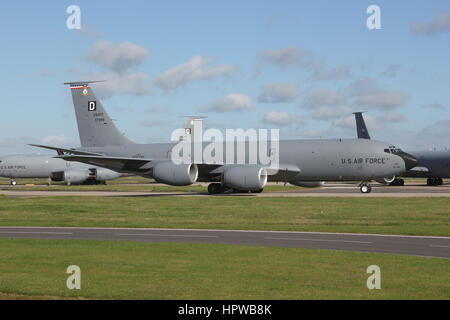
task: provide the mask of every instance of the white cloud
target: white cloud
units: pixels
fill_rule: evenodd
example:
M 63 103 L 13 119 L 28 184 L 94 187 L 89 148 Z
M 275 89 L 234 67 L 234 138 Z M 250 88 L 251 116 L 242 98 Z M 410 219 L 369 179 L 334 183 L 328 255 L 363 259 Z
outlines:
M 401 65 L 397 64 L 392 64 L 388 66 L 386 70 L 377 75 L 387 77 L 394 78 L 396 77 L 398 72 L 401 68 Z
M 406 104 L 406 96 L 403 92 L 391 91 L 380 91 L 360 96 L 355 100 L 356 105 L 365 108 L 376 107 L 388 109 L 402 106 Z
M 387 122 L 394 123 L 403 122 L 407 121 L 406 117 L 404 115 L 396 113 L 386 113 L 378 118 L 379 120 L 383 122 Z
M 421 35 L 432 36 L 442 32 L 450 31 L 450 13 L 446 12 L 438 12 L 435 17 L 433 21 L 426 23 L 413 23 L 411 26 L 411 33 L 416 36 Z
M 354 96 L 359 96 L 375 92 L 380 90 L 379 86 L 373 79 L 366 77 L 352 82 L 349 87 L 350 94 Z
M 450 119 L 444 119 L 435 122 L 425 127 L 417 133 L 415 141 L 417 145 L 418 144 L 427 149 L 439 146 L 444 147 L 442 146 L 448 147 L 448 140 L 441 138 L 450 136 Z
M 356 135 L 356 123 L 355 119 L 353 115 L 349 115 L 351 116 L 345 116 L 340 118 L 333 121 L 333 125 L 342 128 L 355 130 L 355 137 Z M 372 116 L 368 115 L 365 115 L 364 118 L 366 124 L 369 132 L 371 132 L 371 130 L 378 130 L 384 127 L 384 124 L 376 118 Z
M 97 96 L 101 98 L 106 98 L 111 96 L 115 93 L 122 93 L 139 96 L 152 94 L 151 83 L 148 74 L 133 69 L 150 56 L 150 51 L 144 48 L 130 42 L 124 42 L 120 44 L 114 44 L 104 41 L 97 41 L 86 57 L 86 59 L 105 69 L 100 71 L 95 72 L 83 70 L 74 70 L 79 79 L 88 80 L 106 80 L 106 82 L 100 82 L 95 85 L 95 91 Z
M 269 83 L 263 86 L 262 91 L 258 98 L 258 102 L 265 103 L 287 103 L 296 101 L 299 95 L 300 89 L 299 85 L 295 83 L 281 83 L 276 82 L 272 83 Z
M 220 98 L 214 101 L 208 106 L 201 108 L 201 111 L 225 112 L 229 112 L 247 110 L 253 110 L 253 100 L 249 97 L 243 94 L 235 93 L 229 93 L 226 97 Z
M 115 44 L 102 40 L 97 42 L 96 42 L 86 58 L 96 64 L 120 73 L 124 72 L 133 67 L 138 65 L 151 56 L 150 51 L 146 49 L 130 42 L 124 42 L 119 44 Z
M 61 135 L 50 135 L 45 137 L 41 140 L 41 144 L 53 146 L 57 146 L 61 147 L 68 146 L 72 146 L 77 142 L 73 138 L 65 136 L 64 134 L 59 134 Z
M 350 107 L 346 106 L 334 106 L 332 107 L 320 107 L 312 113 L 312 118 L 318 120 L 331 120 L 342 117 L 344 115 L 352 114 L 351 113 L 352 111 Z
M 318 89 L 309 94 L 304 100 L 302 105 L 305 107 L 314 108 L 326 106 L 335 106 L 345 104 L 346 98 L 344 94 L 337 90 L 332 89 L 322 88 L 323 89 Z
M 323 63 L 314 63 L 312 66 L 313 71 L 312 78 L 314 80 L 340 80 L 348 78 L 351 74 L 350 68 L 347 66 L 341 66 L 331 69 L 326 69 L 325 64 Z
M 307 52 L 304 50 L 295 46 L 290 46 L 290 47 L 279 49 L 272 49 L 266 50 L 258 54 L 257 59 L 262 62 L 266 62 L 280 66 L 300 65 Z
M 103 71 L 91 73 L 84 71 L 79 71 L 78 73 L 81 79 L 107 80 L 104 82 L 95 83 L 95 94 L 100 98 L 107 98 L 116 93 L 122 93 L 139 96 L 148 95 L 152 95 L 151 83 L 148 74 L 133 70 L 128 70 L 118 74 L 116 71 Z
M 353 82 L 350 86 L 350 94 L 356 98 L 353 103 L 358 109 L 375 107 L 387 110 L 393 108 L 400 107 L 406 104 L 407 100 L 406 94 L 402 91 L 386 90 L 381 89 L 379 85 L 371 78 L 364 78 Z
M 270 49 L 259 53 L 256 57 L 256 62 L 254 76 L 259 75 L 262 65 L 269 64 L 280 67 L 299 67 L 311 72 L 312 79 L 317 81 L 322 80 L 341 80 L 350 77 L 351 73 L 350 67 L 346 66 L 339 66 L 334 68 L 328 69 L 325 62 L 317 56 L 314 52 L 300 48 L 296 46 L 289 46 L 289 47 L 278 49 Z
M 283 126 L 289 125 L 295 123 L 304 123 L 304 121 L 301 117 L 294 115 L 290 115 L 290 114 L 286 112 L 282 112 L 273 110 L 269 112 L 264 116 L 262 120 L 264 123 Z
M 170 91 L 175 89 L 182 85 L 186 85 L 194 81 L 203 80 L 210 80 L 217 77 L 225 77 L 229 76 L 237 71 L 237 68 L 229 64 L 224 64 L 216 66 L 212 66 L 212 64 L 215 60 L 214 58 L 197 55 L 192 58 L 188 61 L 182 64 L 165 71 L 156 77 L 155 82 L 156 85 L 165 91 Z

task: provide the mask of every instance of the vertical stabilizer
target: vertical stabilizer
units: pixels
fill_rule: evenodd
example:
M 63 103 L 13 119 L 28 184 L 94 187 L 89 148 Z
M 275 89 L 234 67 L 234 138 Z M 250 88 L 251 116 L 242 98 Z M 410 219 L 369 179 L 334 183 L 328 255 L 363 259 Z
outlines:
M 371 139 L 371 138 L 368 131 L 362 114 L 364 112 L 354 112 L 357 130 L 357 135 L 358 139 Z
M 100 147 L 105 146 L 131 144 L 133 142 L 124 136 L 117 128 L 99 100 L 98 100 L 89 84 L 97 81 L 86 81 L 84 82 L 70 82 L 65 84 L 70 86 L 76 115 L 81 145 L 83 147 Z

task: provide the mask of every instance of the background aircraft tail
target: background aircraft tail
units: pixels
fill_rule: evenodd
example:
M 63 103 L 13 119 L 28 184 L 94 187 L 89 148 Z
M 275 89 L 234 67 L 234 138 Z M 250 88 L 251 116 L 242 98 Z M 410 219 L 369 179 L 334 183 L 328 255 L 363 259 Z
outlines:
M 81 145 L 83 147 L 94 147 L 129 144 L 134 143 L 124 136 L 117 128 L 99 100 L 98 100 L 89 84 L 97 81 L 87 81 L 83 82 L 69 82 L 65 84 L 70 86 L 76 115 Z
M 367 129 L 364 119 L 362 115 L 363 112 L 354 112 L 356 123 L 357 131 L 357 135 L 358 139 L 371 139 L 371 138 Z

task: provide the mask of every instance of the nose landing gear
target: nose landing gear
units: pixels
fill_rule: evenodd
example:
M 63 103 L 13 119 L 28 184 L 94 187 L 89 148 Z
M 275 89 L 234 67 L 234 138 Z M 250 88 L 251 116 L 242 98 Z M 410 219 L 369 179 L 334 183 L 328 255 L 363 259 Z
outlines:
M 366 194 L 366 193 L 370 193 L 372 189 L 372 188 L 369 183 L 365 182 L 364 182 L 360 184 L 360 189 L 361 193 Z

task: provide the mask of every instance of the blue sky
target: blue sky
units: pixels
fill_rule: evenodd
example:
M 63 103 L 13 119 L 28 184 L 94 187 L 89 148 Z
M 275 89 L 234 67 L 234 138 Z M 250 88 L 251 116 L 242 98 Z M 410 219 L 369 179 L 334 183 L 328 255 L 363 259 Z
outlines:
M 94 87 L 120 130 L 137 142 L 169 141 L 171 132 L 185 123 L 184 115 L 206 115 L 205 127 L 228 128 L 279 128 L 281 138 L 350 138 L 356 136 L 351 112 L 365 109 L 369 129 L 373 138 L 398 144 L 408 150 L 450 147 L 450 94 L 449 85 L 450 63 L 450 2 L 446 1 L 199 1 L 130 1 L 125 2 L 97 1 L 44 1 L 40 2 L 16 1 L 3 4 L 0 14 L 2 48 L 0 52 L 2 96 L 0 126 L 0 154 L 40 152 L 27 143 L 45 143 L 53 145 L 79 146 L 79 139 L 69 89 L 62 84 L 67 81 L 104 78 L 108 83 Z M 66 26 L 66 8 L 73 3 L 81 8 L 81 30 L 69 30 Z M 374 3 L 381 8 L 381 30 L 368 30 L 366 8 Z

